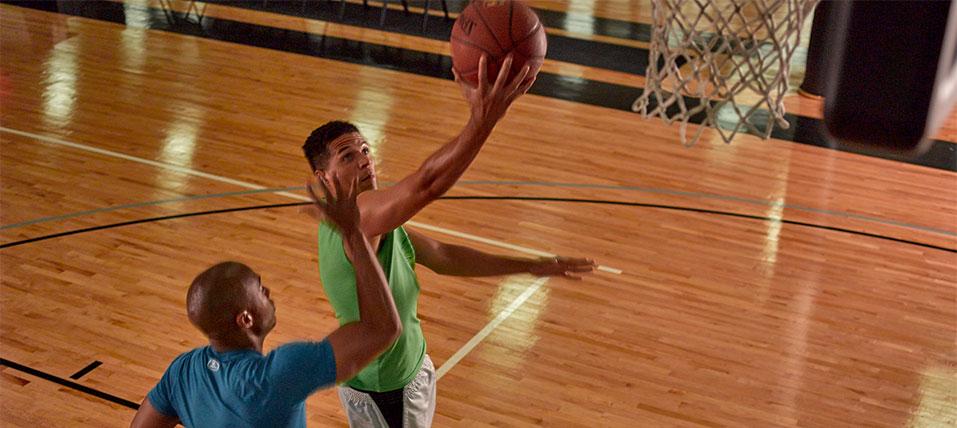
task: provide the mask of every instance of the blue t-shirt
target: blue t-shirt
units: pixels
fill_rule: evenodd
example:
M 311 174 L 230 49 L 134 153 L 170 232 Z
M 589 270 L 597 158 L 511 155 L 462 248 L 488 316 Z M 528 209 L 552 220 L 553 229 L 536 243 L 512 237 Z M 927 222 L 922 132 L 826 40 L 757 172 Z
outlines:
M 279 427 L 306 427 L 305 399 L 317 389 L 334 385 L 336 377 L 335 360 L 331 345 L 325 340 L 321 342 L 295 342 L 282 345 L 265 356 L 251 349 L 217 353 L 209 346 L 194 349 L 179 356 L 172 362 L 157 385 L 148 394 L 149 401 L 156 410 L 166 415 L 177 417 L 185 427 L 256 427 L 260 426 Z

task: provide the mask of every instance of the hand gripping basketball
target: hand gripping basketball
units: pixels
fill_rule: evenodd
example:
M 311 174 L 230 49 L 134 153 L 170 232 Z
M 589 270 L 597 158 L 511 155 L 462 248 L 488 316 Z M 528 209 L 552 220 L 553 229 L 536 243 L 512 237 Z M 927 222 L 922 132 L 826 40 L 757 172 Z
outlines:
M 504 60 L 494 84 L 489 88 L 486 72 L 487 57 L 484 53 L 479 60 L 477 85 L 473 85 L 461 78 L 453 67 L 456 81 L 462 89 L 464 97 L 470 103 L 472 118 L 479 125 L 492 125 L 502 118 L 513 101 L 526 92 L 535 81 L 535 77 L 526 80 L 530 67 L 526 64 L 511 81 L 507 81 L 513 62 L 513 55 L 509 54 Z

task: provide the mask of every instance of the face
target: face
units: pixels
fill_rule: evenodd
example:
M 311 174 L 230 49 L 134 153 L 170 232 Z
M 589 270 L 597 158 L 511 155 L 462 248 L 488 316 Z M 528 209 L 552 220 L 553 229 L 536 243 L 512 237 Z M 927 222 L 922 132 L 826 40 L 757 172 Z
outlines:
M 253 273 L 244 281 L 248 298 L 250 302 L 250 311 L 253 315 L 254 321 L 253 330 L 264 336 L 272 330 L 276 324 L 275 307 L 274 301 L 270 297 L 270 290 L 262 284 L 261 277 L 257 274 Z
M 374 165 L 369 146 L 365 139 L 358 133 L 347 133 L 332 141 L 328 146 L 329 158 L 325 169 L 315 172 L 319 174 L 324 174 L 327 180 L 331 180 L 333 176 L 339 175 L 344 183 L 358 177 L 359 192 L 377 189 L 377 183 Z

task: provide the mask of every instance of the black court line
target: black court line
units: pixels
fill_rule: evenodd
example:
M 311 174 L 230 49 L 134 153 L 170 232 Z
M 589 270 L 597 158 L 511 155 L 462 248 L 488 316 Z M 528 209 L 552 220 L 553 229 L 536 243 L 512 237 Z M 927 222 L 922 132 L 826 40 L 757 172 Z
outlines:
M 108 1 L 50 2 L 0 0 L 4 3 L 49 11 L 49 5 L 64 5 L 53 12 L 121 24 L 133 28 L 150 29 L 311 56 L 432 77 L 453 80 L 450 57 L 425 52 L 355 41 L 317 34 L 206 17 L 202 25 L 184 24 L 182 20 L 170 24 L 163 9 L 147 8 Z M 833 147 L 826 132 L 822 121 L 808 117 L 787 114 L 785 118 L 791 126 L 786 130 L 776 126 L 771 137 L 791 142 L 903 162 L 957 173 L 957 144 L 934 140 L 927 153 L 915 158 L 889 153 L 873 152 L 861 147 Z M 552 98 L 631 112 L 631 104 L 643 92 L 641 88 L 541 72 L 529 93 Z M 147 15 L 147 19 L 126 24 L 125 9 L 135 9 Z M 766 111 L 752 121 L 759 129 L 767 127 L 770 115 Z M 615 144 L 640 148 L 640 141 L 630 140 L 626 136 Z M 690 123 L 701 124 L 705 116 L 701 114 L 691 118 Z M 690 108 L 698 104 L 697 100 L 685 98 Z M 635 114 L 635 120 L 641 120 L 639 115 Z
M 472 196 L 448 196 L 439 199 L 444 200 L 496 200 L 597 204 L 627 206 L 681 211 L 717 215 L 761 221 L 777 221 L 793 225 L 846 233 L 886 240 L 954 253 L 957 253 L 957 249 L 953 249 L 934 245 L 852 230 L 789 220 L 778 220 L 760 216 L 721 211 L 666 205 L 591 199 L 534 197 Z M 291 203 L 251 206 L 180 214 L 112 224 L 55 234 L 4 244 L 0 248 L 6 248 L 29 243 L 87 232 L 150 222 L 189 217 L 251 210 L 308 205 L 308 201 Z M 92 388 L 4 359 L 0 358 L 0 364 L 17 370 L 73 389 L 135 410 L 139 408 L 138 404 L 114 395 Z M 98 361 L 73 376 L 79 377 L 98 365 Z
M 23 240 L 0 245 L 0 249 L 46 240 L 67 236 L 100 230 L 166 220 L 198 216 L 251 210 L 304 205 L 311 204 L 308 202 L 302 202 L 298 203 L 291 203 L 232 208 L 216 210 L 170 215 L 166 216 L 148 218 L 99 226 L 80 229 L 48 235 Z
M 103 365 L 101 361 L 96 360 L 77 372 L 69 377 L 74 380 L 78 380 L 101 365 Z
M 830 226 L 784 219 L 774 219 L 769 217 L 714 210 L 668 205 L 592 199 L 562 198 L 534 197 L 460 196 L 453 196 L 440 198 L 450 200 L 515 200 L 524 201 L 557 202 L 613 205 L 639 207 L 700 213 L 772 222 L 779 222 L 792 225 L 820 229 L 851 234 L 886 240 L 938 250 L 954 253 L 957 253 L 957 249 L 950 248 L 877 234 Z
M 514 196 L 443 196 L 438 200 L 475 200 L 548 202 L 594 204 L 625 206 L 679 211 L 771 222 L 779 222 L 791 225 L 845 233 L 890 241 L 953 253 L 957 253 L 957 249 L 944 247 L 931 244 L 849 229 L 783 219 L 775 219 L 768 217 L 731 212 L 670 205 L 654 204 L 623 201 L 592 199 Z M 145 223 L 199 216 L 264 209 L 309 205 L 312 202 L 293 202 L 291 203 L 260 205 L 169 215 L 104 225 L 36 237 L 0 245 L 0 249 L 8 248 L 41 241 L 89 232 Z
M 2 358 L 0 358 L 0 365 L 9 367 L 24 373 L 76 390 L 119 405 L 135 410 L 139 408 L 139 404 L 125 399 L 66 379 Z

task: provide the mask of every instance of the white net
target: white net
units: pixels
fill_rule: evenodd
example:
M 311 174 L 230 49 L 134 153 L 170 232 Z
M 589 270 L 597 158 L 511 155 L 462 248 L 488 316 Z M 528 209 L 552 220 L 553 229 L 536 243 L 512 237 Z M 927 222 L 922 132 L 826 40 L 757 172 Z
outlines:
M 775 125 L 788 129 L 783 100 L 787 92 L 791 58 L 800 41 L 801 29 L 818 0 L 653 0 L 654 32 L 652 36 L 644 91 L 631 107 L 645 116 L 659 116 L 669 123 L 680 120 L 680 136 L 684 145 L 694 145 L 706 127 L 717 129 L 722 139 L 728 143 L 741 130 L 768 139 Z M 689 122 L 701 124 L 690 140 L 686 129 Z

